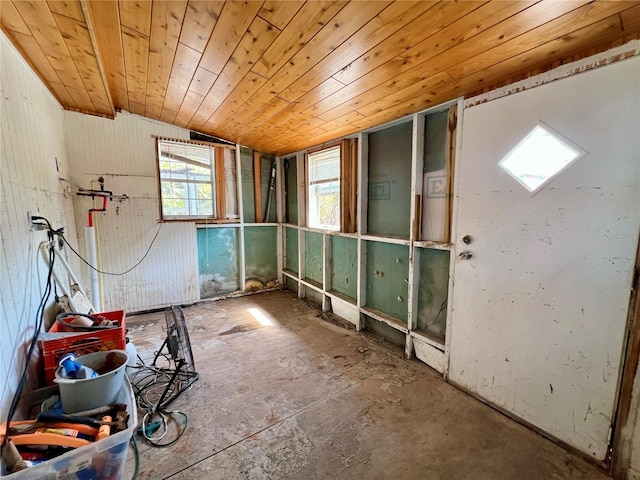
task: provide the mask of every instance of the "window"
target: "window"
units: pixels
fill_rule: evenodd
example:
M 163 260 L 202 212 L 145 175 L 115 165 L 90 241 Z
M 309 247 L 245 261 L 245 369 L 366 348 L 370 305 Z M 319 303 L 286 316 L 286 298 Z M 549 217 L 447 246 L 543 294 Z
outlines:
M 535 193 L 574 162 L 587 153 L 544 124 L 539 124 L 498 164 L 523 185 L 530 192 Z
M 199 220 L 236 221 L 239 217 L 237 195 L 237 177 L 234 145 L 219 143 L 197 143 L 160 137 L 156 137 L 158 167 L 161 203 L 161 219 L 166 220 Z
M 341 225 L 341 208 L 340 179 L 341 149 L 339 145 L 331 148 L 308 154 L 308 226 L 316 228 L 339 230 Z
M 214 149 L 208 146 L 159 140 L 157 141 L 161 194 L 161 210 L 163 219 L 202 218 L 216 218 L 215 202 Z

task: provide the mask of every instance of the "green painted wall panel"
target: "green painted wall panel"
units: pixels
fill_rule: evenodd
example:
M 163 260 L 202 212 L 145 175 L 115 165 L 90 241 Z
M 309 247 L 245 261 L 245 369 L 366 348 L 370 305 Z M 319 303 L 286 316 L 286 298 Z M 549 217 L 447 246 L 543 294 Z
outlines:
M 315 232 L 304 232 L 305 250 L 305 277 L 320 283 L 321 285 L 323 281 L 323 235 Z
M 425 135 L 424 158 L 424 165 L 423 169 L 424 173 L 442 170 L 445 165 L 445 147 L 447 130 L 448 112 L 446 109 L 445 111 L 439 112 L 426 116 L 425 121 Z
M 369 134 L 368 185 L 368 232 L 373 234 L 403 237 L 408 237 L 410 229 L 411 188 L 412 142 L 412 122 L 402 124 Z
M 241 153 L 241 168 L 242 190 L 244 221 L 246 223 L 255 223 L 255 204 L 254 185 L 253 162 L 253 158 L 251 154 Z
M 369 331 L 382 337 L 393 344 L 404 349 L 406 341 L 406 335 L 402 332 L 392 327 L 369 316 L 365 316 L 365 330 Z
M 408 296 L 409 250 L 407 246 L 371 241 L 367 241 L 367 248 L 366 305 L 405 322 L 407 321 L 408 310 L 407 303 Z
M 295 273 L 299 273 L 298 256 L 298 230 L 290 227 L 285 227 L 285 234 L 286 248 L 285 253 L 286 257 L 285 260 L 285 269 Z
M 256 279 L 264 284 L 277 278 L 277 227 L 245 227 L 245 267 L 247 280 Z
M 239 244 L 238 228 L 197 228 L 198 264 L 201 298 L 211 298 L 235 291 L 239 289 L 239 260 L 238 256 Z
M 284 172 L 286 200 L 285 222 L 298 225 L 298 200 L 297 177 L 297 168 L 296 157 L 290 157 L 282 162 L 285 170 Z
M 297 281 L 285 276 L 284 283 L 287 288 L 297 294 L 298 290 L 298 283 Z
M 332 265 L 331 278 L 331 290 L 334 290 L 355 300 L 357 299 L 357 268 L 358 264 L 357 247 L 357 240 L 353 238 L 349 238 L 336 236 L 331 236 L 331 261 Z
M 444 340 L 445 336 L 449 277 L 450 252 L 430 249 L 416 249 L 419 256 L 419 272 L 418 305 L 417 325 L 419 329 L 432 334 Z

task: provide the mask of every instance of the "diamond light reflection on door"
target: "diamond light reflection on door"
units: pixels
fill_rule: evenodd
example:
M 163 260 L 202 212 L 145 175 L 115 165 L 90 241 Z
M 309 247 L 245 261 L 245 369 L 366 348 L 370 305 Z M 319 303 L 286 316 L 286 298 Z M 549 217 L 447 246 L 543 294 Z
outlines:
M 498 164 L 532 193 L 536 192 L 558 175 L 571 164 L 586 154 L 584 150 L 569 141 L 546 125 L 540 123 Z

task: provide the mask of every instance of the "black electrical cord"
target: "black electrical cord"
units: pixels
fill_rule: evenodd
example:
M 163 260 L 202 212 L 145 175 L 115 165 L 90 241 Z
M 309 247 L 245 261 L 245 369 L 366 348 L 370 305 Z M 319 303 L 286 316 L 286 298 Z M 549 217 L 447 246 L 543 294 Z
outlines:
M 139 450 L 135 436 L 134 434 L 131 438 L 130 442 L 132 445 L 134 449 L 134 453 L 135 465 L 134 472 L 132 478 L 132 480 L 136 480 L 138 478 L 140 469 L 140 461 Z
M 163 223 L 161 222 L 159 227 L 147 250 L 144 255 L 137 263 L 127 270 L 120 273 L 108 272 L 100 270 L 94 267 L 75 250 L 69 243 L 63 235 L 60 235 L 64 242 L 79 259 L 89 267 L 93 270 L 104 275 L 119 276 L 125 275 L 133 270 L 142 263 L 142 261 L 146 258 L 155 242 L 162 228 Z
M 52 290 L 52 278 L 55 259 L 55 251 L 54 246 L 50 243 L 49 250 L 47 282 L 36 313 L 35 330 L 27 353 L 24 367 L 15 393 L 12 399 L 8 412 L 6 423 L 6 431 L 10 430 L 10 423 L 17 410 L 17 406 L 25 386 L 28 374 L 28 371 L 44 320 L 45 307 L 51 295 Z M 48 227 L 48 232 L 49 242 L 53 242 L 55 233 L 47 219 L 42 217 L 32 217 L 33 220 L 44 220 Z M 5 435 L 1 446 L 4 447 L 9 439 L 9 435 Z
M 154 447 L 163 448 L 173 445 L 179 441 L 186 431 L 188 424 L 188 416 L 183 412 L 177 410 L 171 411 L 166 410 L 160 407 L 160 403 L 162 398 L 155 403 L 149 399 L 149 393 L 156 393 L 154 390 L 158 388 L 165 388 L 171 381 L 169 372 L 161 368 L 143 365 L 133 367 L 128 367 L 137 371 L 128 375 L 136 398 L 139 410 L 143 408 L 148 411 L 144 416 L 142 422 L 142 433 L 147 443 Z M 175 421 L 181 425 L 178 433 L 175 438 L 165 443 L 160 442 L 168 434 L 168 417 L 175 418 L 177 414 L 183 418 L 183 422 Z M 159 416 L 163 427 L 162 432 L 159 436 L 152 437 L 146 434 L 146 427 L 153 422 L 155 416 Z M 168 393 L 171 394 L 180 386 L 173 385 Z

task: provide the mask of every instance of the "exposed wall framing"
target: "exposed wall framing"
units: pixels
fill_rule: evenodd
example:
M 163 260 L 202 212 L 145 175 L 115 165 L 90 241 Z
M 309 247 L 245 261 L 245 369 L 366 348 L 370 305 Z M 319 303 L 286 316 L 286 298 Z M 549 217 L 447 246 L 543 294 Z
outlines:
M 421 239 L 423 163 L 425 136 L 425 117 L 435 112 L 446 115 L 441 138 L 446 140 L 446 168 L 450 175 L 445 186 L 449 211 L 447 221 L 453 219 L 453 175 L 459 141 L 457 109 L 460 102 L 453 102 L 371 130 L 342 141 L 341 210 L 341 232 L 335 232 L 309 228 L 306 224 L 306 186 L 305 151 L 289 158 L 283 174 L 286 190 L 282 203 L 286 202 L 287 216 L 283 226 L 284 284 L 297 290 L 298 295 L 319 304 L 323 310 L 331 310 L 353 323 L 357 329 L 371 329 L 404 349 L 408 358 L 415 355 L 445 375 L 447 368 L 446 326 L 449 316 L 449 299 L 445 292 L 450 288 L 451 265 L 448 260 L 454 248 L 449 241 L 451 230 L 447 229 L 447 242 Z M 369 183 L 371 154 L 378 157 L 376 171 L 399 156 L 405 160 L 407 170 L 400 173 L 404 180 L 394 185 L 395 192 L 408 201 L 399 204 L 391 202 L 386 210 L 389 215 L 381 215 L 379 206 L 371 203 L 387 197 Z M 430 272 L 433 285 L 420 284 L 420 252 L 427 251 L 425 258 L 432 252 L 446 256 L 446 266 L 441 263 Z M 435 308 L 439 324 L 438 334 L 418 328 L 419 304 L 429 313 Z M 371 215 L 375 215 L 374 232 L 370 228 Z M 402 138 L 401 149 L 391 139 Z M 404 230 L 394 224 L 399 220 L 405 224 Z M 381 219 L 391 221 L 391 225 L 379 224 Z M 373 153 L 370 147 L 372 137 L 375 144 Z M 436 299 L 435 290 L 443 297 Z M 419 294 L 421 286 L 427 293 Z M 379 173 L 380 178 L 389 176 Z

